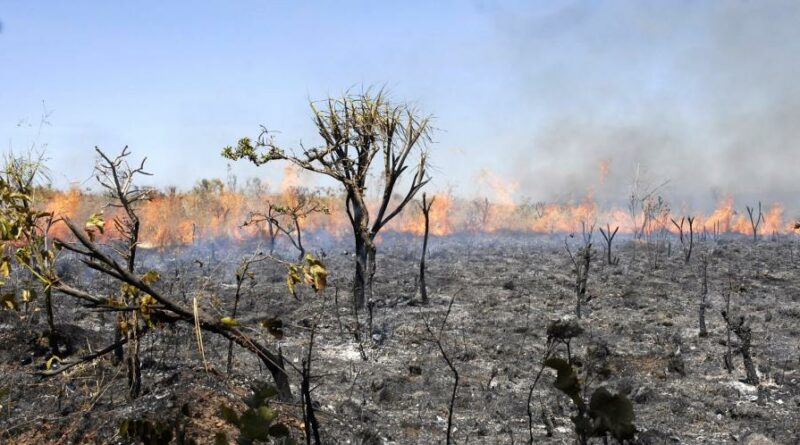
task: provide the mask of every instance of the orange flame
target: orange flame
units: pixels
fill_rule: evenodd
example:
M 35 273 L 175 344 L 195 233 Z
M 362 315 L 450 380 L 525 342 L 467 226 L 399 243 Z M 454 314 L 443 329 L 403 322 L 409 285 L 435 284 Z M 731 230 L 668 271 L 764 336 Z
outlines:
M 484 169 L 475 178 L 489 198 L 470 200 L 456 197 L 449 193 L 435 193 L 430 216 L 430 235 L 444 236 L 459 232 L 486 232 L 509 231 L 529 233 L 572 233 L 581 231 L 583 225 L 620 227 L 620 233 L 631 233 L 634 226 L 641 227 L 641 216 L 633 217 L 628 210 L 620 207 L 602 209 L 595 200 L 591 188 L 580 201 L 571 203 L 517 203 L 514 198 L 519 185 Z M 202 240 L 223 239 L 234 241 L 246 241 L 265 235 L 258 227 L 242 225 L 250 211 L 263 211 L 267 201 L 290 204 L 296 197 L 295 191 L 303 182 L 298 170 L 293 167 L 285 169 L 279 193 L 250 194 L 243 191 L 227 191 L 221 181 L 204 181 L 202 186 L 186 192 L 173 191 L 155 194 L 151 200 L 139 204 L 138 212 L 141 222 L 140 241 L 143 248 L 159 248 L 192 244 Z M 648 230 L 662 229 L 674 232 L 670 219 L 692 214 L 696 216 L 695 233 L 716 231 L 752 235 L 751 219 L 745 211 L 738 211 L 732 196 L 722 198 L 714 210 L 706 214 L 683 210 L 661 215 Z M 65 216 L 81 222 L 105 206 L 107 198 L 71 187 L 65 191 L 48 192 L 44 208 L 58 217 Z M 303 230 L 309 233 L 324 233 L 328 236 L 343 237 L 351 233 L 350 221 L 344 208 L 344 200 L 341 194 L 328 191 L 318 196 L 329 210 L 329 214 L 312 214 L 302 220 Z M 785 209 L 779 202 L 765 208 L 759 230 L 760 235 L 793 232 L 793 223 L 785 218 Z M 416 205 L 409 205 L 385 230 L 420 235 L 424 230 L 424 219 Z M 106 233 L 99 239 L 106 241 L 117 237 L 112 221 L 119 213 L 119 209 L 109 208 L 106 213 Z M 57 225 L 52 229 L 55 236 L 66 238 L 69 234 L 64 225 Z M 600 162 L 601 179 L 607 171 L 607 163 Z

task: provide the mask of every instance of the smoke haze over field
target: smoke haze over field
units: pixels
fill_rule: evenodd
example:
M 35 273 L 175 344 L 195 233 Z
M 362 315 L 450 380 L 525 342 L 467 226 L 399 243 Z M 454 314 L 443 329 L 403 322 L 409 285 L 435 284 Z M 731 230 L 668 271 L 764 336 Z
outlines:
M 796 78 L 800 68 L 800 29 L 796 25 L 800 12 L 798 3 L 752 2 L 683 3 L 682 7 L 658 8 L 643 2 L 630 2 L 612 7 L 582 4 L 533 16 L 505 15 L 500 19 L 520 80 L 518 86 L 539 117 L 524 145 L 516 153 L 516 177 L 522 178 L 522 189 L 550 192 L 574 191 L 597 184 L 597 164 L 605 161 L 611 172 L 597 192 L 599 198 L 612 198 L 628 188 L 637 165 L 646 166 L 653 181 L 670 179 L 669 191 L 685 202 L 698 201 L 700 205 L 727 193 L 748 199 L 791 199 L 797 191 L 795 163 L 800 139 L 800 96 Z
M 675 207 L 707 207 L 729 193 L 740 203 L 783 201 L 793 211 L 796 205 L 800 102 L 800 3 L 787 1 L 731 2 L 464 2 L 381 4 L 371 2 L 295 5 L 219 1 L 191 8 L 155 2 L 111 6 L 103 2 L 20 2 L 0 10 L 0 54 L 7 69 L 0 71 L 0 134 L 6 147 L 24 151 L 33 141 L 45 142 L 56 182 L 61 186 L 90 178 L 94 145 L 115 151 L 128 144 L 136 155 L 149 157 L 154 184 L 189 187 L 201 177 L 225 177 L 227 163 L 219 155 L 221 147 L 256 132 L 260 123 L 280 131 L 279 141 L 288 145 L 317 142 L 306 102 L 356 85 L 386 85 L 397 100 L 407 100 L 436 116 L 436 143 L 431 147 L 435 189 L 452 188 L 456 194 L 539 200 L 580 200 L 589 192 L 601 203 L 624 201 L 636 168 L 654 184 L 669 180 L 665 193 Z M 254 168 L 240 163 L 232 166 L 239 177 L 261 176 L 278 186 L 284 166 Z M 53 113 L 37 139 L 42 103 Z

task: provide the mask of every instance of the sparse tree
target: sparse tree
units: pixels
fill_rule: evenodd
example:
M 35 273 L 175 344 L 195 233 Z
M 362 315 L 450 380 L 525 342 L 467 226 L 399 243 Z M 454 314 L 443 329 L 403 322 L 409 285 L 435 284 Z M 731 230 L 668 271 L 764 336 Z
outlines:
M 341 97 L 311 103 L 314 122 L 323 141 L 320 145 L 310 148 L 300 147 L 301 153 L 288 151 L 275 144 L 271 133 L 264 128 L 255 142 L 249 138 L 241 138 L 236 147 L 225 147 L 222 156 L 235 160 L 244 158 L 257 165 L 279 160 L 288 161 L 305 170 L 328 176 L 341 184 L 345 191 L 345 208 L 354 233 L 356 261 L 353 293 L 355 309 L 362 308 L 371 297 L 376 255 L 375 237 L 414 197 L 429 180 L 427 176 L 427 156 L 424 146 L 430 139 L 430 118 L 419 113 L 408 105 L 392 103 L 382 89 L 376 95 L 369 91 L 359 94 L 346 94 Z M 367 180 L 375 163 L 380 163 L 383 188 L 380 193 L 376 215 L 372 217 L 367 199 Z M 393 199 L 399 188 L 409 168 L 412 174 L 406 189 Z
M 737 350 L 742 356 L 746 372 L 746 383 L 753 385 L 759 385 L 759 380 L 752 357 L 751 346 L 752 348 L 752 329 L 744 316 L 740 316 L 734 321 L 727 311 L 722 311 L 721 315 L 725 321 L 729 330 L 735 334 L 739 338 L 740 342 Z
M 609 224 L 605 230 L 600 226 L 599 230 L 605 241 L 607 246 L 606 250 L 607 258 L 607 264 L 612 265 L 619 265 L 619 257 L 612 257 L 612 244 L 613 240 L 619 229 L 619 225 L 612 231 Z
M 38 211 L 37 181 L 47 176 L 41 155 L 16 156 L 9 152 L 5 157 L 4 167 L 0 173 L 0 252 L 0 287 L 10 277 L 13 261 L 26 270 L 43 291 L 45 298 L 45 306 L 48 328 L 47 338 L 51 356 L 57 357 L 59 353 L 59 334 L 56 326 L 52 295 L 53 284 L 56 280 L 55 264 L 57 255 L 60 250 L 51 235 L 51 228 L 60 221 L 55 214 Z M 4 292 L 0 306 L 7 309 L 16 309 L 19 305 L 15 292 Z M 31 286 L 22 290 L 20 297 L 26 305 L 33 303 L 38 292 Z M 12 255 L 7 254 L 7 244 L 19 246 Z
M 125 263 L 126 272 L 135 275 L 137 250 L 139 242 L 140 221 L 135 209 L 143 202 L 149 199 L 150 191 L 135 185 L 136 176 L 151 174 L 144 170 L 145 157 L 137 167 L 131 165 L 126 161 L 130 153 L 127 145 L 118 156 L 111 158 L 98 148 L 95 149 L 99 157 L 95 166 L 95 176 L 97 181 L 105 190 L 110 201 L 107 207 L 121 209 L 121 214 L 113 219 L 113 224 L 122 239 L 122 247 L 113 249 Z M 127 353 L 125 359 L 128 375 L 129 390 L 131 398 L 137 398 L 141 392 L 141 376 L 139 331 L 139 311 L 120 311 L 118 315 L 118 324 L 116 328 L 117 343 L 124 334 L 127 338 Z M 138 301 L 140 294 L 129 287 L 123 286 L 119 298 L 119 303 L 126 307 L 145 303 Z M 100 224 L 98 219 L 89 222 L 91 230 L 102 230 L 104 226 Z M 115 350 L 116 357 L 121 358 L 121 346 Z M 141 299 L 147 298 L 141 295 Z
M 241 298 L 243 285 L 248 280 L 254 284 L 255 274 L 249 269 L 255 264 L 268 258 L 260 254 L 256 254 L 242 260 L 237 267 L 235 274 L 235 286 L 234 303 L 229 320 L 236 320 L 238 315 L 239 305 Z M 233 372 L 233 340 L 229 340 L 227 360 L 227 368 L 226 370 L 229 375 Z
M 699 337 L 706 337 L 708 334 L 706 326 L 705 314 L 707 305 L 708 285 L 708 277 L 709 255 L 705 253 L 701 255 L 701 274 L 702 278 L 701 289 L 701 299 L 699 307 Z
M 753 236 L 753 240 L 755 243 L 758 239 L 758 230 L 760 225 L 764 220 L 762 210 L 762 205 L 759 200 L 757 209 L 758 211 L 756 215 L 755 208 L 751 208 L 750 206 L 746 206 L 746 210 L 750 219 Z
M 430 220 L 430 210 L 436 197 L 432 197 L 429 202 L 425 193 L 422 194 L 422 201 L 418 205 L 423 215 L 424 223 L 423 244 L 420 262 L 419 285 L 419 291 L 421 300 L 423 304 L 428 304 L 428 297 L 425 276 L 426 266 L 425 264 L 427 252 L 429 234 Z
M 317 213 L 329 214 L 329 210 L 322 201 L 318 199 L 317 195 L 301 188 L 292 188 L 288 195 L 288 203 L 277 203 L 267 202 L 267 212 L 251 212 L 244 224 L 246 226 L 253 224 L 260 225 L 267 224 L 270 241 L 270 253 L 273 253 L 277 234 L 282 233 L 287 237 L 298 252 L 298 262 L 303 260 L 306 250 L 303 244 L 302 223 L 308 216 Z
M 634 238 L 639 240 L 645 235 L 653 217 L 654 217 L 659 209 L 655 207 L 662 199 L 656 195 L 667 185 L 669 181 L 665 181 L 659 185 L 653 186 L 644 176 L 640 165 L 637 164 L 628 199 L 628 211 L 631 218 Z
M 679 238 L 684 254 L 685 263 L 689 263 L 693 249 L 694 233 L 693 226 L 695 218 L 691 216 L 687 217 L 681 217 L 680 222 L 676 221 L 673 217 L 671 221 L 678 230 Z M 685 223 L 688 223 L 688 241 L 684 229 Z
M 565 249 L 574 267 L 575 279 L 576 305 L 575 312 L 578 319 L 582 318 L 582 307 L 584 303 L 588 303 L 591 298 L 586 296 L 587 290 L 588 276 L 590 268 L 592 253 L 591 235 L 589 235 L 586 243 L 578 250 L 577 255 L 573 255 L 568 243 L 567 239 L 565 239 Z
M 32 200 L 31 190 L 0 179 L 0 210 L 4 223 L 15 230 L 0 231 L 6 239 L 26 243 L 16 254 L 20 264 L 33 273 L 41 283 L 53 291 L 78 299 L 85 307 L 119 313 L 135 313 L 135 317 L 123 319 L 137 321 L 137 326 L 124 326 L 126 336 L 108 346 L 74 359 L 58 359 L 60 366 L 53 369 L 49 365 L 55 358 L 51 356 L 45 369 L 40 374 L 45 377 L 55 376 L 80 364 L 93 361 L 125 345 L 132 339 L 136 342 L 158 323 L 185 323 L 203 331 L 219 335 L 256 355 L 273 376 L 279 397 L 283 400 L 291 399 L 291 389 L 281 356 L 273 352 L 251 335 L 245 323 L 260 322 L 263 327 L 266 316 L 257 315 L 245 320 L 236 320 L 229 317 L 217 318 L 203 313 L 195 303 L 194 309 L 187 307 L 172 296 L 170 290 L 160 290 L 156 285 L 159 273 L 151 271 L 141 274 L 129 266 L 135 264 L 135 233 L 130 231 L 137 220 L 128 215 L 123 206 L 117 229 L 123 237 L 123 243 L 109 246 L 100 244 L 96 237 L 106 224 L 101 214 L 93 214 L 86 223 L 77 223 L 67 217 L 61 219 L 68 229 L 73 240 L 55 239 L 49 244 L 53 248 L 44 248 L 42 226 L 43 219 L 49 219 L 51 215 L 20 203 Z M 110 301 L 108 297 L 95 294 L 88 290 L 72 285 L 51 266 L 59 248 L 74 253 L 76 260 L 120 283 L 126 301 Z M 131 204 L 136 196 L 144 196 L 144 191 L 135 187 L 128 180 L 134 175 L 125 175 L 125 171 L 137 171 L 136 167 L 128 170 L 114 159 L 103 157 L 104 162 L 111 161 L 115 168 L 107 170 L 115 194 L 118 182 L 130 209 L 135 214 L 135 205 Z M 312 282 L 315 289 L 324 287 L 325 268 L 318 263 L 309 268 L 307 281 Z M 12 300 L 4 305 L 16 309 L 16 301 Z M 130 194 L 135 190 L 140 190 L 140 194 Z
M 438 332 L 435 332 L 427 318 L 422 314 L 426 330 L 430 338 L 428 340 L 436 345 L 443 359 L 453 375 L 453 386 L 449 402 L 445 444 L 449 445 L 454 442 L 452 438 L 453 426 L 453 416 L 456 398 L 460 380 L 460 375 L 454 363 L 454 359 L 447 353 L 443 338 L 443 334 L 455 300 L 455 294 L 450 299 L 447 310 L 443 318 L 440 326 Z
M 471 201 L 473 226 L 473 230 L 477 232 L 481 230 L 480 228 L 486 229 L 487 225 L 488 225 L 491 212 L 491 203 L 487 197 L 481 198 L 476 198 Z

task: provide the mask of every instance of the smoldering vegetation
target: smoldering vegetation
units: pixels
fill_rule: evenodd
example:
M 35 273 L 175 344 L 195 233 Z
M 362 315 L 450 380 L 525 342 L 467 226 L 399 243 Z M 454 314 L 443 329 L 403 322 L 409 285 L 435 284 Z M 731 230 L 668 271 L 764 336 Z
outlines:
M 324 295 L 302 290 L 298 300 L 287 294 L 284 266 L 263 262 L 254 267 L 240 304 L 250 314 L 270 314 L 283 320 L 284 337 L 270 340 L 290 362 L 304 358 L 314 324 L 314 401 L 324 443 L 442 443 L 453 381 L 425 325 L 437 325 L 450 312 L 440 340 L 461 377 L 453 408 L 453 437 L 456 442 L 499 443 L 572 443 L 574 435 L 568 398 L 552 385 L 554 376 L 546 372 L 532 393 L 532 424 L 526 413 L 527 394 L 546 352 L 549 325 L 560 319 L 579 323 L 582 332 L 571 340 L 570 356 L 589 387 L 605 386 L 632 400 L 638 443 L 726 443 L 770 436 L 777 443 L 791 443 L 797 439 L 800 385 L 798 381 L 800 318 L 799 246 L 793 237 L 755 243 L 739 237 L 698 243 L 695 258 L 707 257 L 707 336 L 699 337 L 698 312 L 703 284 L 701 260 L 686 262 L 677 250 L 651 246 L 632 239 L 619 239 L 614 247 L 620 263 L 609 266 L 598 251 L 589 275 L 587 301 L 581 320 L 574 318 L 574 274 L 561 236 L 459 236 L 431 238 L 428 265 L 429 305 L 415 303 L 418 251 L 410 236 L 387 238 L 381 249 L 369 338 L 354 339 L 357 322 L 343 295 L 352 262 L 344 246 L 332 247 L 324 257 L 332 277 Z M 108 358 L 84 364 L 53 378 L 41 379 L 48 352 L 42 337 L 47 326 L 40 311 L 33 313 L 3 311 L 2 315 L 3 437 L 11 443 L 125 443 L 119 433 L 121 423 L 139 418 L 176 427 L 182 437 L 205 444 L 219 431 L 236 432 L 217 413 L 224 403 L 240 410 L 253 382 L 270 379 L 257 359 L 237 349 L 231 373 L 226 372 L 227 341 L 206 336 L 202 357 L 192 327 L 165 325 L 141 340 L 143 396 L 126 401 L 124 372 Z M 200 248 L 144 253 L 141 260 L 144 267 L 160 270 L 169 293 L 187 302 L 198 296 L 224 314 L 232 308 L 237 262 L 252 251 L 254 246 L 207 246 Z M 87 312 L 66 298 L 58 300 L 56 319 L 71 355 L 79 356 L 104 347 L 113 332 L 114 318 L 107 313 Z M 720 311 L 726 309 L 726 298 L 731 298 L 728 310 L 747 319 L 759 384 L 743 383 L 747 376 L 740 357 L 731 357 L 732 370 L 725 369 L 728 333 Z M 59 264 L 63 274 L 100 294 L 114 291 L 112 281 L 77 267 L 67 256 Z M 280 420 L 291 427 L 296 438 L 302 438 L 302 415 L 294 404 L 274 405 Z M 569 238 L 573 247 L 583 241 Z M 734 335 L 732 349 L 740 347 Z

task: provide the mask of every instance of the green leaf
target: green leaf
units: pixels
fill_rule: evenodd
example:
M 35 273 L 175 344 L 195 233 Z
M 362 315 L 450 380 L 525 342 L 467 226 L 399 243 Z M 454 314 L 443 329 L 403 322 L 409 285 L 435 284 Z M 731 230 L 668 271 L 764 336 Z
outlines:
M 224 420 L 234 425 L 239 425 L 239 417 L 233 409 L 228 406 L 223 404 L 220 408 L 219 416 Z
M 277 417 L 277 412 L 269 406 L 262 405 L 257 410 L 262 419 L 266 422 L 271 424 L 273 420 Z
M 271 384 L 262 382 L 253 387 L 253 395 L 245 400 L 245 403 L 253 409 L 257 409 L 261 406 L 266 404 L 268 400 L 274 398 L 278 393 L 275 387 Z
M 98 213 L 94 213 L 90 216 L 85 225 L 87 231 L 96 229 L 102 234 L 104 230 L 105 223 L 102 212 Z
M 160 280 L 160 273 L 155 270 L 151 270 L 147 272 L 142 276 L 142 282 L 148 285 L 150 285 Z
M 584 402 L 580 396 L 580 383 L 578 377 L 569 363 L 563 359 L 557 358 L 550 358 L 545 362 L 545 366 L 553 369 L 557 371 L 556 381 L 554 382 L 554 386 L 570 397 L 577 406 L 583 406 Z
M 293 265 L 288 267 L 287 281 L 287 285 L 291 294 L 296 297 L 296 291 L 295 286 L 302 281 L 297 267 Z
M 240 326 L 240 325 L 239 321 L 231 317 L 227 316 L 226 317 L 222 317 L 220 320 L 221 324 L 222 324 L 227 327 L 235 327 Z
M 45 368 L 46 370 L 50 370 L 55 362 L 61 363 L 61 359 L 58 356 L 54 355 L 47 360 L 45 364 Z
M 283 323 L 281 319 L 275 318 L 267 319 L 261 321 L 261 326 L 267 330 L 273 337 L 279 340 L 283 339 L 284 335 Z
M 37 294 L 35 290 L 33 289 L 23 289 L 21 293 L 21 297 L 24 302 L 30 302 L 36 299 L 37 298 Z
M 119 435 L 122 437 L 127 438 L 129 432 L 130 420 L 126 419 L 120 423 L 119 430 Z
M 324 290 L 327 284 L 327 280 L 328 272 L 324 265 L 321 261 L 310 254 L 306 254 L 305 258 L 308 264 L 308 266 L 304 268 L 304 273 L 306 277 L 306 282 L 311 285 L 314 290 L 317 291 Z
M 13 293 L 3 294 L 0 298 L 0 303 L 2 303 L 2 307 L 6 309 L 13 310 L 18 310 L 19 308 L 16 297 Z
M 634 419 L 634 415 L 632 403 L 623 395 L 619 394 L 612 395 L 605 387 L 599 387 L 592 395 L 589 406 L 589 413 L 595 419 L 596 433 L 601 436 L 607 433 L 619 441 L 633 439 L 636 430 L 633 424 Z
M 240 418 L 240 430 L 242 434 L 251 439 L 262 440 L 267 440 L 269 437 L 269 428 L 270 424 L 264 421 L 258 413 L 252 409 L 248 409 Z
M 11 266 L 10 265 L 10 259 L 7 257 L 3 257 L 0 261 L 0 275 L 4 278 L 8 278 L 10 275 Z

